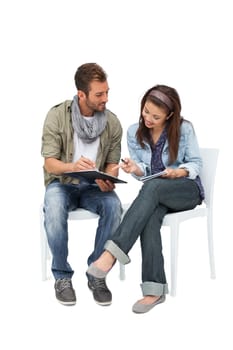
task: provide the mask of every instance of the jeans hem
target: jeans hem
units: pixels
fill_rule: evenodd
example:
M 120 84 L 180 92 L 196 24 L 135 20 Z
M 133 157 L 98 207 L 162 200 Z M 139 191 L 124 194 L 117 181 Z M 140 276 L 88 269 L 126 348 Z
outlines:
M 105 250 L 109 251 L 120 263 L 124 264 L 124 265 L 129 263 L 131 261 L 127 254 L 124 253 L 112 240 L 108 240 L 105 244 Z
M 152 282 L 143 282 L 141 285 L 141 287 L 143 295 L 144 296 L 148 295 L 159 296 L 163 295 L 168 294 L 168 286 L 169 285 L 160 283 Z

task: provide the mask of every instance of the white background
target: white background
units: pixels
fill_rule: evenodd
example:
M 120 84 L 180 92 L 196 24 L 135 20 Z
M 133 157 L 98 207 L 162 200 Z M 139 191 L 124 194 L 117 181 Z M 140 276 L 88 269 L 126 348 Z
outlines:
M 1 320 L 1 342 L 5 342 L 4 349 L 61 349 L 66 348 L 92 349 L 162 348 L 196 349 L 213 348 L 232 349 L 232 241 L 231 205 L 232 201 L 231 170 L 232 74 L 232 14 L 229 1 L 202 0 L 190 1 L 175 0 L 113 1 L 109 0 L 63 1 L 9 1 L 1 1 L 0 10 L 1 61 L 0 70 L 1 110 L 1 265 L 0 308 Z M 213 281 L 209 277 L 209 271 L 204 222 L 198 220 L 183 226 L 181 230 L 177 298 L 168 297 L 166 302 L 145 315 L 136 315 L 131 312 L 131 306 L 140 296 L 140 253 L 137 244 L 131 252 L 132 263 L 126 268 L 127 277 L 125 283 L 118 280 L 118 266 L 114 268 L 108 279 L 108 283 L 113 293 L 113 305 L 105 308 L 95 304 L 87 287 L 85 275 L 86 259 L 91 250 L 96 223 L 70 226 L 70 261 L 76 272 L 73 281 L 77 296 L 77 306 L 69 308 L 59 305 L 54 298 L 53 279 L 41 283 L 39 227 L 39 209 L 44 193 L 42 170 L 43 161 L 40 155 L 42 126 L 46 113 L 53 105 L 72 98 L 76 92 L 73 78 L 77 67 L 86 62 L 97 62 L 107 71 L 110 88 L 108 108 L 118 115 L 125 131 L 129 125 L 138 120 L 141 97 L 148 88 L 158 83 L 170 85 L 177 89 L 181 97 L 183 116 L 193 122 L 201 147 L 220 147 L 219 164 L 216 181 L 214 226 L 217 279 Z M 169 281 L 169 234 L 163 233 L 167 277 Z M 126 187 L 118 189 L 123 198 L 134 196 Z M 123 134 L 123 156 L 128 155 Z

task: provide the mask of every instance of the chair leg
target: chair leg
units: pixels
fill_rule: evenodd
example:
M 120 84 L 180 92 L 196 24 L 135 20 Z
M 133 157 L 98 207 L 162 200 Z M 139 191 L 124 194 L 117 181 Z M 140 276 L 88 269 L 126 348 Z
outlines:
M 44 228 L 44 224 L 43 215 L 42 209 L 41 208 L 40 219 L 40 232 L 41 250 L 41 265 L 42 279 L 44 282 L 47 278 L 47 260 L 49 257 L 49 252 L 47 240 Z
M 213 232 L 212 214 L 213 213 L 209 213 L 207 216 L 207 223 L 208 241 L 209 258 L 210 268 L 210 277 L 213 279 L 217 278 L 216 277 L 215 265 L 214 252 Z
M 179 225 L 180 224 L 176 223 L 170 227 L 170 232 L 171 236 L 170 241 L 170 256 L 171 276 L 171 282 L 170 295 L 174 297 L 175 295 L 176 297 L 177 279 L 177 275 L 178 255 L 178 242 L 179 236 L 178 238 L 179 232 Z
M 41 207 L 40 214 L 40 231 L 41 251 L 41 265 L 42 279 L 44 282 L 47 278 L 47 261 L 50 257 L 50 252 L 47 239 L 45 230 L 44 225 L 44 218 L 43 207 Z M 121 280 L 125 280 L 125 267 L 123 264 L 119 263 L 119 279 Z
M 125 265 L 124 265 L 120 263 L 119 264 L 120 271 L 119 276 L 120 280 L 125 280 Z
M 119 279 L 123 281 L 123 279 L 124 281 L 126 277 L 125 272 L 125 265 L 124 265 L 119 262 Z M 124 216 L 126 213 L 128 209 L 129 205 L 126 205 L 124 209 L 121 217 L 121 221 L 122 221 Z

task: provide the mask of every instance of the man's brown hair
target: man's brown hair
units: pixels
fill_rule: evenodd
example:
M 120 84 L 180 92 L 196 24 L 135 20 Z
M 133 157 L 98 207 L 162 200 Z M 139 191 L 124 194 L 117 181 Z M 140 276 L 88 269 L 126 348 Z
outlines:
M 104 82 L 107 80 L 107 75 L 103 68 L 98 65 L 99 64 L 93 63 L 88 63 L 81 65 L 77 70 L 74 77 L 75 83 L 77 90 L 83 91 L 87 96 L 90 90 L 90 83 L 95 80 L 95 81 Z

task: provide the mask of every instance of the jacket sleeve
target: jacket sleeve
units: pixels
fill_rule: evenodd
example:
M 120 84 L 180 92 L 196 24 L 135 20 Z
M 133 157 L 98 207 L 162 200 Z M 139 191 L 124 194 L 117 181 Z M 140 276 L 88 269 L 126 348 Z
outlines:
M 182 138 L 184 138 L 184 145 L 180 147 L 183 154 L 182 159 L 183 157 L 183 162 L 179 163 L 179 168 L 183 168 L 187 169 L 189 173 L 188 178 L 193 179 L 195 179 L 200 173 L 200 171 L 202 167 L 202 160 L 200 155 L 200 151 L 195 131 L 192 124 L 186 122 L 185 128 L 186 128 L 185 134 L 181 137 L 181 141 L 180 141 L 182 144 Z
M 139 177 L 134 174 L 132 174 L 133 177 L 139 180 L 143 176 L 149 175 L 150 173 L 150 163 L 147 161 L 150 161 L 150 155 L 146 146 L 146 149 L 142 149 L 142 148 L 139 144 L 136 139 L 136 131 L 138 127 L 138 124 L 133 124 L 128 128 L 127 133 L 127 144 L 129 152 L 130 158 L 135 161 L 143 173 L 143 175 Z
M 47 158 L 48 157 L 53 157 L 57 159 L 60 159 L 61 155 L 61 150 L 62 142 L 58 125 L 58 121 L 57 116 L 56 109 L 51 109 L 48 113 L 45 120 L 43 128 L 42 143 L 41 153 L 43 157 Z

